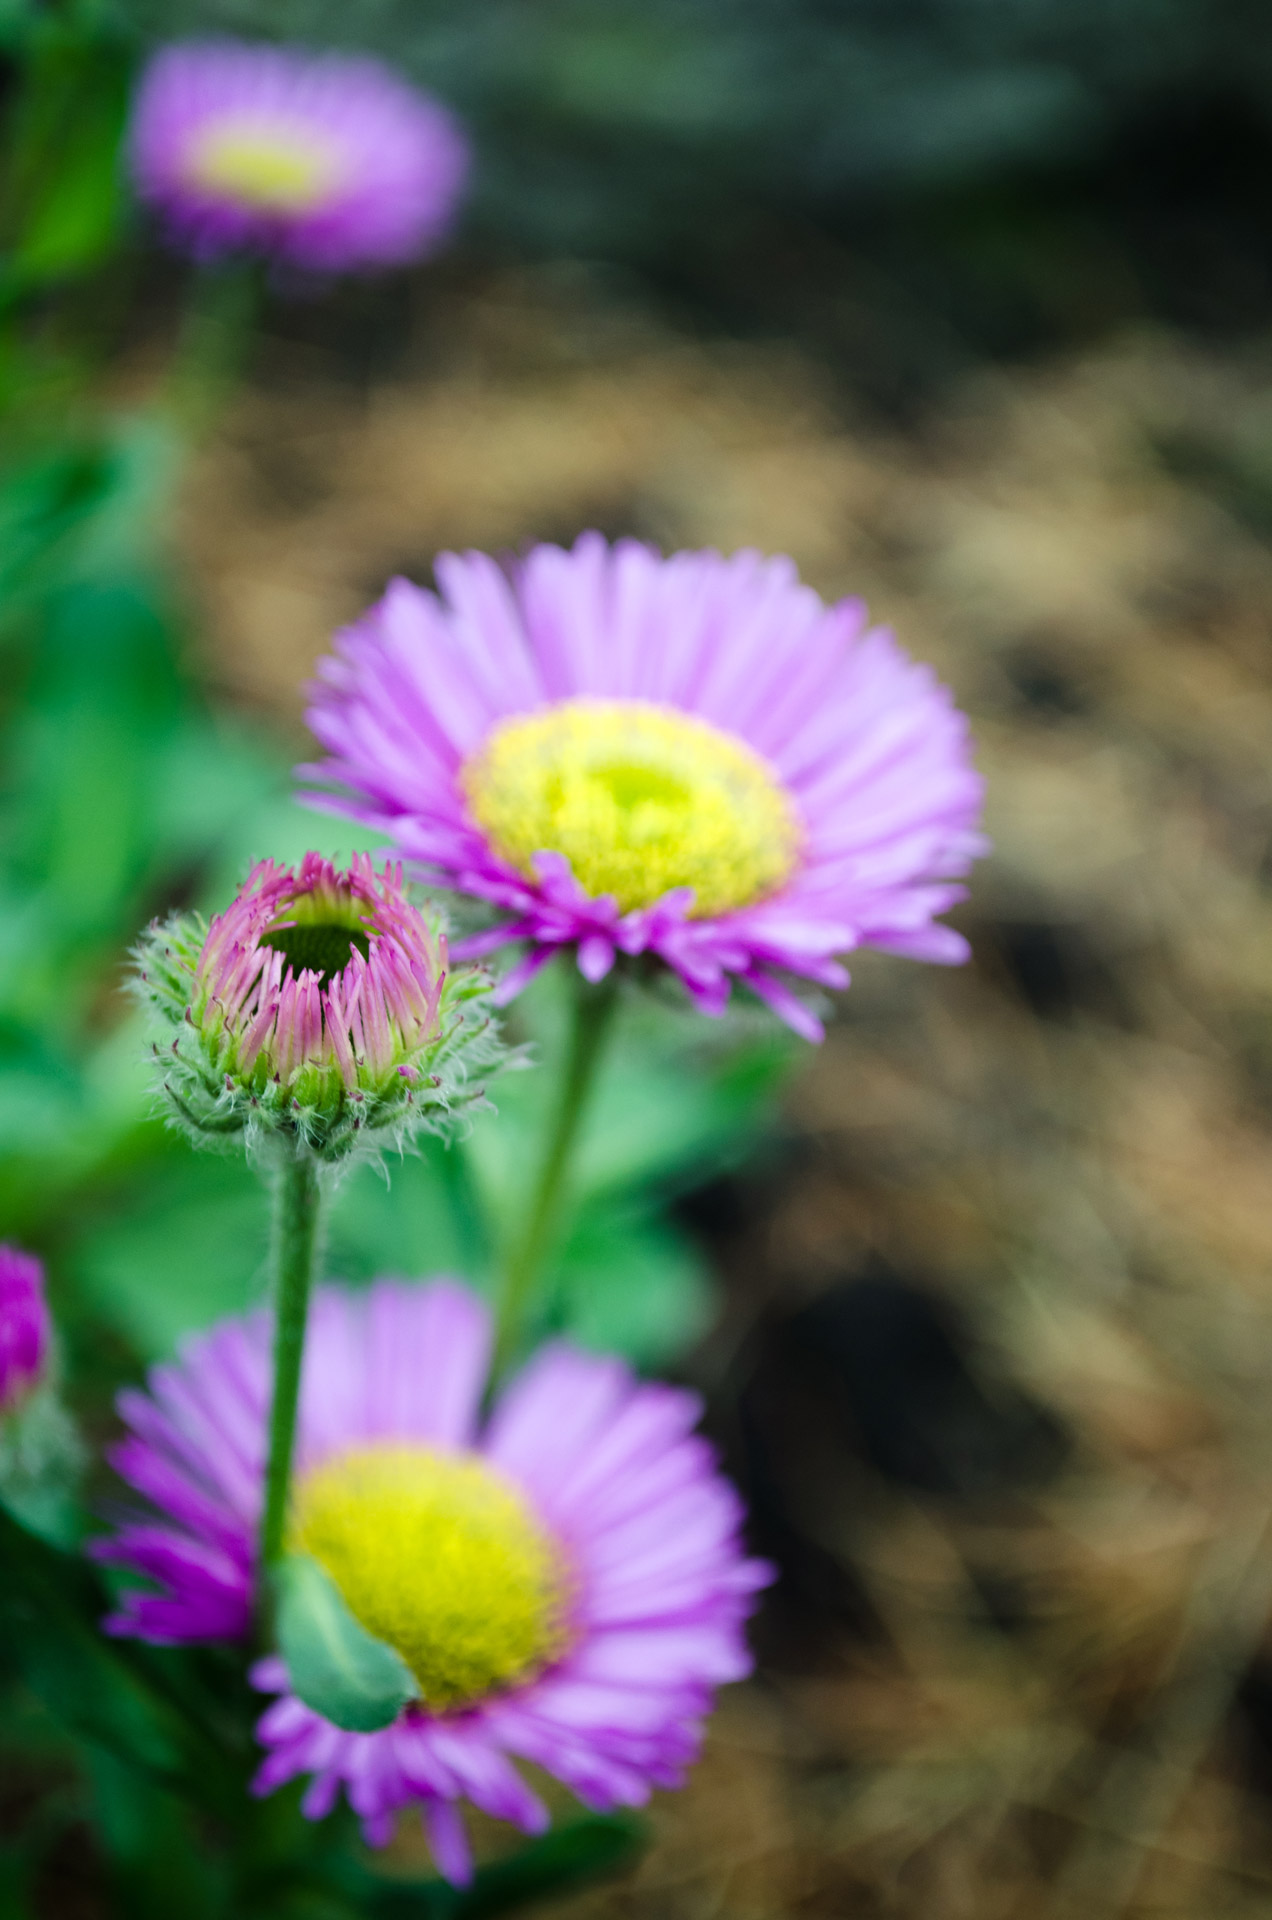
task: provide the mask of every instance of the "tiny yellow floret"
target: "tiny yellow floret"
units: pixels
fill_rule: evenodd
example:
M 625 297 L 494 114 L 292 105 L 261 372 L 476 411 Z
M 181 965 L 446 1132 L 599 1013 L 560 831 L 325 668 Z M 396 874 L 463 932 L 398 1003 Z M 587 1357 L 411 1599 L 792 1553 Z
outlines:
M 396 1649 L 416 1676 L 423 1705 L 436 1712 L 457 1711 L 494 1692 L 531 1678 L 566 1648 L 570 1580 L 564 1557 L 517 1488 L 495 1468 L 474 1456 L 450 1454 L 414 1443 L 369 1443 L 333 1457 L 297 1477 L 289 1539 L 291 1549 L 309 1554 L 322 1565 L 363 1627 Z
M 233 199 L 252 211 L 284 215 L 304 213 L 321 203 L 333 187 L 339 171 L 334 154 L 303 133 L 244 125 L 223 124 L 206 129 L 188 156 L 185 171 L 191 185 Z
M 501 858 L 530 878 L 534 853 L 547 850 L 564 853 L 589 896 L 612 894 L 623 911 L 650 905 L 672 888 L 693 887 L 692 918 L 716 915 L 751 904 L 778 889 L 796 866 L 802 839 L 798 815 L 775 774 L 748 744 L 696 716 L 646 700 L 579 697 L 499 723 L 461 770 L 461 783 L 472 814 Z

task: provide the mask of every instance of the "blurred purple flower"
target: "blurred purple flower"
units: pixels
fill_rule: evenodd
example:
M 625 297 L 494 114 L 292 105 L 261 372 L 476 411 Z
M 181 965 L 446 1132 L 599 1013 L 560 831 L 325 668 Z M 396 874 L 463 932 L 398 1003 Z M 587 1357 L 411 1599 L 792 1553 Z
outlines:
M 388 1841 L 398 1809 L 418 1805 L 441 1872 L 462 1883 L 472 1869 L 458 1801 L 537 1833 L 549 1816 L 509 1756 L 543 1767 L 598 1810 L 645 1802 L 652 1787 L 675 1787 L 696 1753 L 714 1688 L 751 1671 L 743 1624 L 771 1570 L 741 1552 L 739 1499 L 716 1471 L 709 1445 L 691 1432 L 701 1408 L 692 1393 L 636 1381 L 620 1362 L 557 1344 L 542 1349 L 482 1416 L 492 1336 L 489 1309 L 457 1284 L 379 1281 L 361 1296 L 328 1287 L 317 1293 L 304 1362 L 290 1544 L 319 1559 L 364 1627 L 395 1646 L 419 1680 L 420 1696 L 378 1733 L 343 1732 L 291 1694 L 282 1659 L 262 1660 L 253 1675 L 260 1689 L 279 1694 L 258 1728 L 268 1753 L 256 1783 L 261 1793 L 310 1773 L 303 1811 L 321 1819 L 344 1787 L 372 1845 Z M 95 1556 L 142 1574 L 160 1590 L 127 1592 L 109 1629 L 160 1643 L 249 1635 L 270 1386 L 270 1317 L 260 1312 L 190 1340 L 177 1364 L 153 1370 L 149 1393 L 126 1392 L 119 1407 L 133 1434 L 113 1453 L 116 1470 L 162 1512 L 94 1545 Z
M 0 1413 L 9 1414 L 22 1404 L 42 1378 L 48 1362 L 51 1340 L 51 1324 L 45 1299 L 43 1268 L 38 1259 L 11 1246 L 0 1244 Z
M 469 165 L 468 142 L 450 111 L 374 60 L 228 41 L 173 44 L 154 55 L 139 84 L 129 135 L 129 162 L 138 197 L 155 208 L 178 243 L 203 260 L 248 250 L 319 273 L 368 270 L 405 263 L 435 250 L 450 229 Z
M 839 957 L 861 944 L 947 964 L 966 958 L 966 942 L 935 918 L 965 893 L 956 882 L 986 845 L 977 829 L 983 786 L 971 763 L 967 721 L 929 669 L 913 663 L 883 628 L 868 631 L 861 601 L 825 605 L 784 558 L 704 552 L 663 556 L 643 545 L 584 533 L 570 551 L 541 544 L 510 575 L 479 552 L 438 558 L 439 597 L 399 579 L 321 666 L 309 723 L 330 757 L 303 773 L 331 790 L 319 803 L 385 832 L 428 877 L 492 903 L 506 917 L 455 952 L 471 955 L 520 939 L 530 948 L 499 989 L 505 1000 L 560 946 L 574 946 L 584 975 L 600 979 L 619 953 L 659 955 L 706 1013 L 720 1014 L 737 977 L 806 1038 L 820 1039 L 822 1027 L 788 982 L 791 975 L 831 988 L 849 984 Z

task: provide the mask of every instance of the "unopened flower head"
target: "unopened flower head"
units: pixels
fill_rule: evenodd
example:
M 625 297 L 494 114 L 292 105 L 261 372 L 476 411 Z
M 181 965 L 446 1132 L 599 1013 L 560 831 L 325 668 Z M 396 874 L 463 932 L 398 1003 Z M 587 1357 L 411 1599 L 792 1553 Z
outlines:
M 642 544 L 586 534 L 569 550 L 539 545 L 509 574 L 481 553 L 438 558 L 438 595 L 398 580 L 323 665 L 309 720 L 328 757 L 308 773 L 335 807 L 387 834 L 422 874 L 490 903 L 500 920 L 460 953 L 525 941 L 528 950 L 500 988 L 505 999 L 559 948 L 573 948 L 585 976 L 600 979 L 620 954 L 653 954 L 676 972 L 703 1011 L 719 1014 L 739 979 L 807 1038 L 820 1038 L 820 1023 L 790 982 L 845 987 L 842 956 L 862 944 L 943 963 L 965 958 L 966 942 L 936 918 L 964 893 L 958 882 L 985 845 L 977 829 L 983 786 L 972 764 L 966 719 L 928 669 L 912 662 L 884 629 L 869 631 L 860 601 L 826 606 L 783 558 L 704 552 L 663 556 Z
M 45 1378 L 51 1351 L 51 1323 L 45 1298 L 43 1267 L 38 1259 L 10 1245 L 0 1245 L 0 1415 L 8 1415 L 18 1410 Z
M 439 245 L 451 226 L 468 167 L 468 144 L 449 111 L 376 61 L 229 40 L 175 44 L 158 52 L 142 77 L 128 137 L 131 169 L 138 195 L 157 210 L 173 237 L 201 258 L 253 251 L 322 274 L 380 268 L 420 258 Z
M 448 972 L 445 936 L 405 897 L 400 866 L 377 871 L 366 853 L 342 870 L 311 852 L 296 870 L 267 860 L 255 866 L 230 907 L 206 926 L 194 915 L 151 926 L 137 949 L 137 989 L 158 1019 L 154 1050 L 170 1110 L 190 1131 L 208 1138 L 246 1136 L 251 1145 L 270 1132 L 286 1133 L 329 1161 L 403 1137 L 421 1125 L 436 1128 L 481 1094 L 469 1076 L 496 1058 L 497 1043 L 487 1006 L 489 981 L 473 969 Z
M 715 1687 L 750 1672 L 744 1623 L 771 1569 L 746 1557 L 740 1541 L 741 1505 L 693 1429 L 700 1409 L 693 1394 L 635 1380 L 620 1362 L 557 1343 L 540 1351 L 482 1415 L 492 1333 L 488 1309 L 455 1284 L 378 1281 L 361 1296 L 326 1287 L 316 1295 L 304 1363 L 290 1545 L 318 1561 L 362 1627 L 394 1648 L 415 1677 L 419 1694 L 378 1732 L 345 1732 L 295 1697 L 282 1659 L 261 1661 L 255 1684 L 277 1696 L 257 1730 L 266 1752 L 258 1792 L 309 1774 L 303 1812 L 321 1819 L 344 1788 L 372 1845 L 387 1842 L 400 1808 L 418 1806 L 441 1872 L 460 1882 L 472 1871 L 459 1802 L 536 1833 L 548 1824 L 547 1810 L 512 1762 L 519 1758 L 557 1777 L 595 1809 L 643 1803 L 653 1787 L 676 1787 L 697 1751 Z M 120 1399 L 131 1434 L 112 1456 L 120 1475 L 163 1510 L 98 1543 L 96 1555 L 146 1577 L 151 1589 L 126 1591 L 110 1630 L 164 1643 L 251 1635 L 255 1549 L 269 1401 L 269 1317 L 261 1313 L 190 1340 L 177 1366 L 155 1369 L 149 1392 Z

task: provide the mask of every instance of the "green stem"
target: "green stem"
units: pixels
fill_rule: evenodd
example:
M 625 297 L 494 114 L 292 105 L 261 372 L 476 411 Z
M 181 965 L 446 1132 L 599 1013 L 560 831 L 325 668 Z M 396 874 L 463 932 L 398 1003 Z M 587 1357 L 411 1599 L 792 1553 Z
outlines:
M 617 997 L 617 978 L 614 970 L 599 985 L 591 985 L 577 974 L 571 1039 L 554 1122 L 533 1195 L 524 1232 L 505 1263 L 497 1310 L 496 1368 L 501 1369 L 515 1355 L 528 1302 L 557 1228 L 576 1139 Z
M 282 1558 L 308 1304 L 320 1243 L 321 1184 L 317 1163 L 298 1145 L 277 1166 L 274 1191 L 274 1379 L 264 1506 L 260 1535 L 260 1565 L 265 1574 Z
M 202 268 L 195 277 L 167 380 L 168 406 L 180 426 L 196 441 L 206 433 L 231 394 L 244 360 L 250 330 L 260 302 L 260 270 L 257 262 L 236 260 Z

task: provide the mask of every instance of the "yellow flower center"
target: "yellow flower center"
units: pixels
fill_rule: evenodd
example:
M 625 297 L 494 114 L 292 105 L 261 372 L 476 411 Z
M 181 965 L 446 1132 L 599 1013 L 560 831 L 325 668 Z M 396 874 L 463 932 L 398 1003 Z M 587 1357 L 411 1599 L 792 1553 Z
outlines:
M 530 1678 L 565 1649 L 569 1578 L 560 1552 L 515 1487 L 485 1462 L 409 1443 L 370 1443 L 328 1460 L 297 1478 L 289 1544 L 321 1563 L 361 1625 L 397 1650 L 418 1680 L 423 1704 L 437 1713 L 466 1707 L 492 1692 Z
M 670 889 L 685 886 L 695 889 L 694 917 L 714 915 L 744 906 L 776 890 L 796 865 L 802 833 L 792 802 L 766 763 L 747 744 L 693 715 L 641 700 L 577 698 L 499 723 L 460 772 L 470 810 L 500 857 L 528 877 L 533 877 L 532 855 L 545 849 L 564 853 L 588 895 L 614 894 L 622 911 L 649 905 Z
M 241 125 L 225 124 L 207 130 L 190 156 L 186 171 L 192 186 L 223 195 L 252 210 L 266 213 L 295 214 L 306 212 L 321 202 L 337 179 L 338 167 L 332 151 L 299 133 Z

